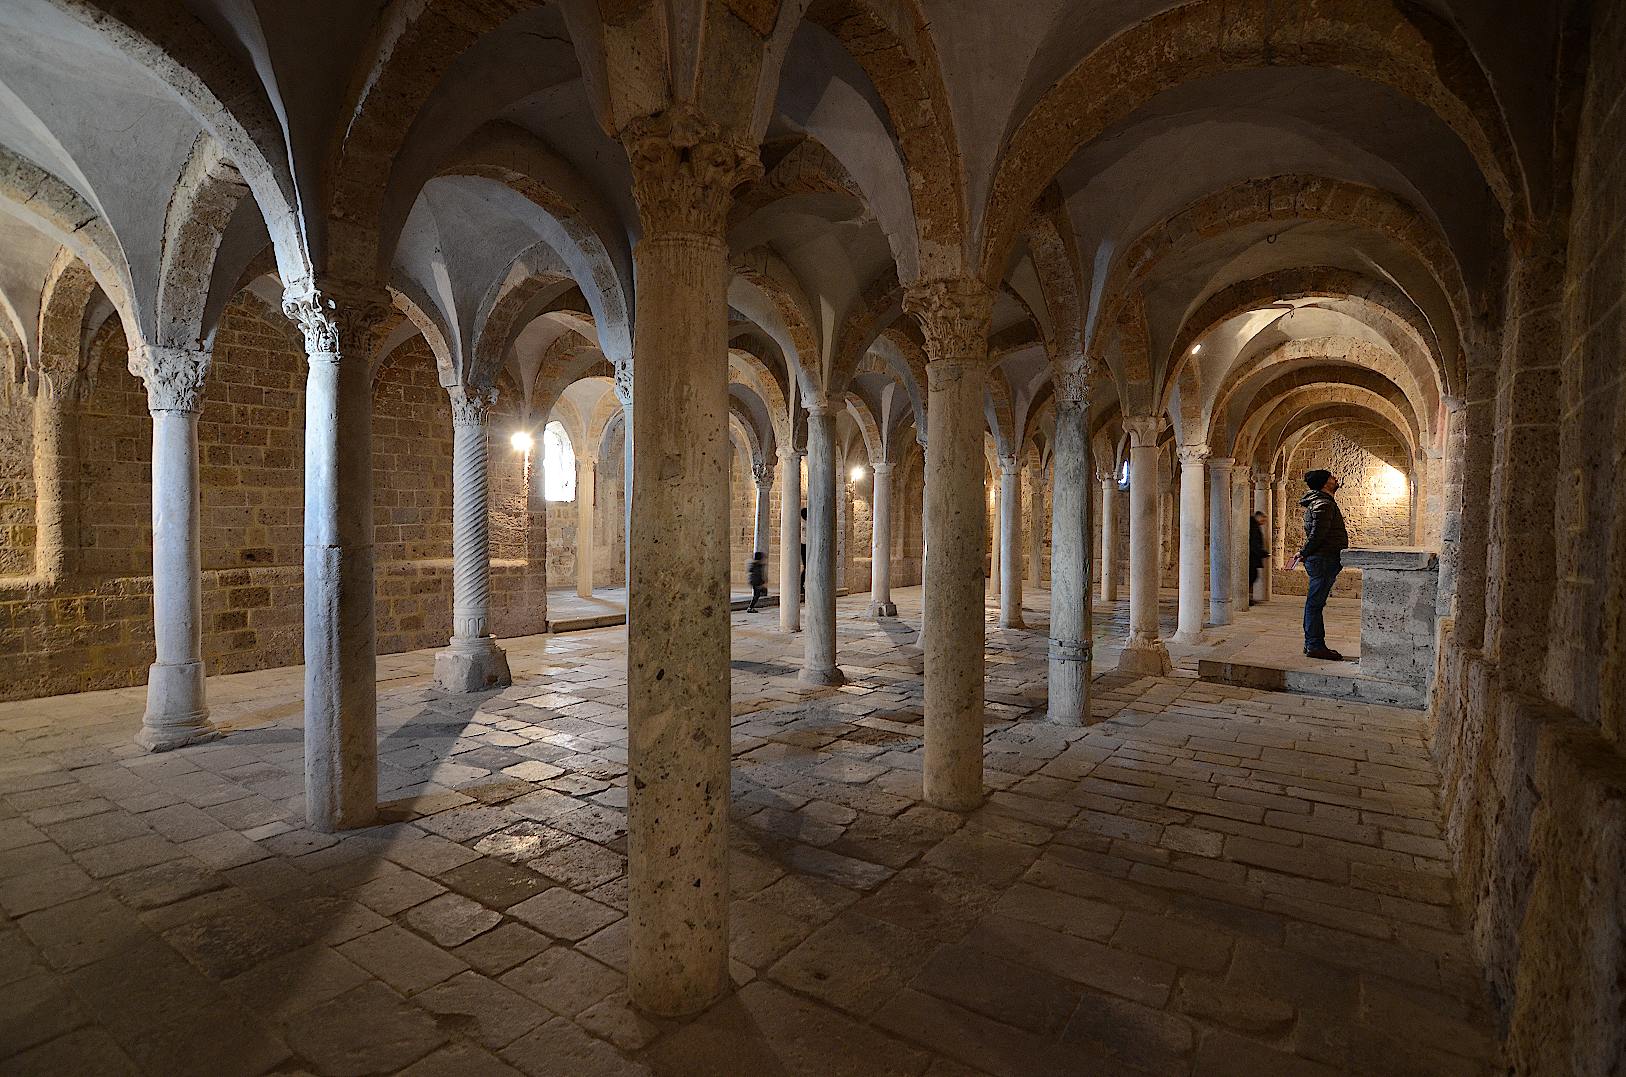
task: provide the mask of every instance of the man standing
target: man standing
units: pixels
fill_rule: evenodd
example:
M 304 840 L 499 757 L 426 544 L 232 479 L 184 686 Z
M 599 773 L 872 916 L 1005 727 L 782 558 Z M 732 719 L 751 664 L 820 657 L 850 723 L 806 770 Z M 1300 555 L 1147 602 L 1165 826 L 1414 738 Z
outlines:
M 1309 579 L 1303 619 L 1305 656 L 1326 660 L 1341 660 L 1343 655 L 1326 647 L 1323 609 L 1341 569 L 1341 553 L 1350 543 L 1341 511 L 1333 495 L 1339 487 L 1339 480 L 1327 470 L 1317 469 L 1305 473 L 1304 480 L 1309 490 L 1298 503 L 1305 508 L 1304 544 L 1294 559 L 1294 566 L 1303 561 Z
M 1260 593 L 1258 584 L 1260 576 L 1269 557 L 1269 553 L 1263 530 L 1267 516 L 1261 511 L 1255 511 L 1249 520 L 1249 606 L 1254 604 L 1256 595 Z

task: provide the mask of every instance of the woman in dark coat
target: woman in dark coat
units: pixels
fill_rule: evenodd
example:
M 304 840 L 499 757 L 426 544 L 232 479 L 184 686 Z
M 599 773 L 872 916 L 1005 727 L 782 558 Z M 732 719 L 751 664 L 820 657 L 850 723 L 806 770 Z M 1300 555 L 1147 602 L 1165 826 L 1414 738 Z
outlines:
M 1263 530 L 1266 517 L 1262 511 L 1256 511 L 1251 517 L 1249 523 L 1249 605 L 1253 604 L 1256 583 L 1265 563 L 1269 557 L 1268 549 Z

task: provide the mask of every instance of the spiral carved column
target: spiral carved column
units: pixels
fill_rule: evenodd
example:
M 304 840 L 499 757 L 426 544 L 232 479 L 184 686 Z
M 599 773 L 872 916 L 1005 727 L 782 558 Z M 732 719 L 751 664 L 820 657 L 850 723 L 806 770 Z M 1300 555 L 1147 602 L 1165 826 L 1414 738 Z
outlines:
M 490 544 L 488 499 L 489 477 L 489 412 L 497 396 L 495 389 L 454 386 L 449 388 L 454 432 L 453 455 L 453 631 L 448 647 L 436 654 L 436 681 L 445 691 L 462 693 L 508 686 L 512 682 L 505 652 L 497 645 L 490 626 Z

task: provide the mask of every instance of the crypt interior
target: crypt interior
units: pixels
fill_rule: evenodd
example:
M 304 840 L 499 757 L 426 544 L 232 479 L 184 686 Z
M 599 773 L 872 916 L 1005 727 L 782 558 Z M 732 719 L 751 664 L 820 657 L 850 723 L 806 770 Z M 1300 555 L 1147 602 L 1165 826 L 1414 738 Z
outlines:
M 0 0 L 0 1070 L 8 1074 L 1107 1075 L 1617 1075 L 1626 1073 L 1626 499 L 1615 498 L 1626 439 L 1626 0 L 99 0 Z M 1304 473 L 1332 470 L 1351 545 L 1325 614 L 1336 663 L 1302 653 Z

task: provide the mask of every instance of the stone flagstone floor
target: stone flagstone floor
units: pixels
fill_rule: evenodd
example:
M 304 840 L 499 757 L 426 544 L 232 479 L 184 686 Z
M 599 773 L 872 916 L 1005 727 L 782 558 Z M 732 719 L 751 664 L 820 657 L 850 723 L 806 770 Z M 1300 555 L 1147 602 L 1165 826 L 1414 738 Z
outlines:
M 920 802 L 921 668 L 917 590 L 899 595 L 901 621 L 866 620 L 863 595 L 841 601 L 839 650 L 848 685 L 808 690 L 795 681 L 801 639 L 779 635 L 774 614 L 734 616 L 733 996 L 689 1021 L 646 1020 L 625 1003 L 625 693 L 623 628 L 507 641 L 517 685 L 482 697 L 447 697 L 430 686 L 431 651 L 380 659 L 380 784 L 390 823 L 337 837 L 304 830 L 298 669 L 213 678 L 210 698 L 229 735 L 210 745 L 149 757 L 130 744 L 143 707 L 140 688 L 0 705 L 0 1072 L 11 1074 L 553 1074 L 774 1075 L 1313 1074 L 1482 1075 L 1496 1062 L 1490 1019 L 1455 909 L 1421 714 L 1168 679 L 1096 678 L 1096 725 L 1082 731 L 1044 724 L 1044 613 L 1029 631 L 988 631 L 987 805 L 962 817 Z

